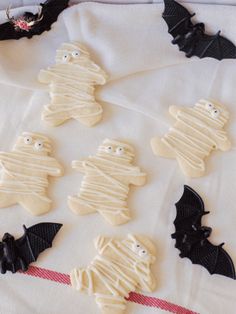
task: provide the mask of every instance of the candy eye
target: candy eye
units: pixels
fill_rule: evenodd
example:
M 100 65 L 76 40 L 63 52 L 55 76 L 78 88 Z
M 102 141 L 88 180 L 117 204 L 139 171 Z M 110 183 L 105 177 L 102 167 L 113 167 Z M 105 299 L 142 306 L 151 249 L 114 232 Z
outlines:
M 106 148 L 106 152 L 111 153 L 113 152 L 113 147 L 111 146 L 107 146 Z
M 73 59 L 74 58 L 78 58 L 80 56 L 80 52 L 78 51 L 73 51 L 72 54 Z
M 24 138 L 24 143 L 28 145 L 32 144 L 32 137 L 28 136 L 27 136 L 25 137 Z
M 69 61 L 70 59 L 70 55 L 68 54 L 64 54 L 62 58 L 62 61 L 65 63 Z
M 119 155 L 123 155 L 124 153 L 124 148 L 122 147 L 117 147 L 116 150 L 116 154 Z
M 217 109 L 213 109 L 211 112 L 212 119 L 213 118 L 215 119 L 219 117 L 220 113 L 221 112 Z
M 138 253 L 139 253 L 140 249 L 141 249 L 141 245 L 138 243 L 134 243 L 132 246 L 132 248 L 133 252 Z
M 212 110 L 214 106 L 212 105 L 214 104 L 209 103 L 208 102 L 205 106 L 208 111 Z
M 34 144 L 36 150 L 41 151 L 43 149 L 43 145 L 44 146 L 42 141 L 40 140 L 39 140 L 35 142 L 35 146 Z
M 140 250 L 139 252 L 139 256 L 142 257 L 146 257 L 148 254 L 146 250 Z

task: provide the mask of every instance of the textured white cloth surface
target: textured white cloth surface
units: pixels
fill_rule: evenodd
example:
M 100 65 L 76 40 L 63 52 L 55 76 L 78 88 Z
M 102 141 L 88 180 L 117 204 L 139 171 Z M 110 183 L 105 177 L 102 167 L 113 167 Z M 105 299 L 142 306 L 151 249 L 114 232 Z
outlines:
M 83 2 L 98 2 L 105 3 L 124 4 L 128 4 L 149 3 L 161 3 L 164 1 L 160 0 L 71 0 L 69 4 L 75 4 Z M 16 7 L 31 5 L 35 5 L 46 1 L 38 0 L 12 0 L 9 2 L 9 0 L 1 0 L 0 3 L 0 9 L 4 9 L 10 5 L 8 4 L 10 4 L 12 8 Z M 200 3 L 215 4 L 219 4 L 236 5 L 236 1 L 234 0 L 181 0 L 180 2 Z
M 43 221 L 61 222 L 65 225 L 55 240 L 53 248 L 41 255 L 36 265 L 68 274 L 74 266 L 87 266 L 96 254 L 92 241 L 98 234 L 124 236 L 128 233 L 146 234 L 154 240 L 158 251 L 157 262 L 154 268 L 158 283 L 156 291 L 150 295 L 165 299 L 204 314 L 235 314 L 236 281 L 219 276 L 210 276 L 205 269 L 193 265 L 186 259 L 180 259 L 170 235 L 174 230 L 175 204 L 182 194 L 184 182 L 198 191 L 211 213 L 204 218 L 204 224 L 213 227 L 212 241 L 217 244 L 226 241 L 225 247 L 236 263 L 236 243 L 235 230 L 236 216 L 235 205 L 236 153 L 235 149 L 236 133 L 236 108 L 235 103 L 236 67 L 235 60 L 218 61 L 210 59 L 187 59 L 170 43 L 171 39 L 167 32 L 167 27 L 161 16 L 163 6 L 158 4 L 130 6 L 84 3 L 65 10 L 51 31 L 33 39 L 0 42 L 0 117 L 0 146 L 2 151 L 10 151 L 17 135 L 24 131 L 37 131 L 47 134 L 54 142 L 54 156 L 65 165 L 65 176 L 51 181 L 49 193 L 54 201 L 54 210 L 41 217 L 33 217 L 18 205 L 0 210 L 0 226 L 1 234 L 7 231 L 17 236 L 22 233 L 22 224 L 30 225 Z M 148 183 L 143 187 L 132 188 L 129 199 L 129 205 L 132 209 L 133 219 L 130 223 L 116 228 L 109 226 L 99 214 L 82 217 L 75 216 L 67 207 L 67 196 L 77 192 L 83 176 L 70 168 L 71 161 L 95 154 L 99 144 L 107 137 L 123 140 L 132 143 L 136 150 L 136 164 L 148 173 Z M 89 47 L 94 60 L 109 74 L 109 83 L 98 90 L 97 95 L 104 107 L 104 118 L 96 127 L 88 128 L 73 120 L 57 128 L 46 127 L 40 119 L 42 108 L 49 100 L 46 87 L 37 82 L 38 71 L 54 63 L 55 51 L 61 42 L 77 40 Z M 233 145 L 232 150 L 226 153 L 214 152 L 207 161 L 207 173 L 205 177 L 191 180 L 184 178 L 175 161 L 156 157 L 152 154 L 149 143 L 151 136 L 164 134 L 172 121 L 168 114 L 168 105 L 192 106 L 201 97 L 211 97 L 225 104 L 231 113 L 228 129 Z M 7 274 L 0 279 L 0 314 L 69 314 L 99 313 L 93 298 L 79 294 L 67 286 L 21 275 Z M 236 8 L 224 6 L 190 5 L 200 20 L 205 21 L 210 30 L 217 31 L 219 24 L 224 34 L 236 42 L 235 16 Z M 127 314 L 163 313 L 163 311 L 129 303 Z

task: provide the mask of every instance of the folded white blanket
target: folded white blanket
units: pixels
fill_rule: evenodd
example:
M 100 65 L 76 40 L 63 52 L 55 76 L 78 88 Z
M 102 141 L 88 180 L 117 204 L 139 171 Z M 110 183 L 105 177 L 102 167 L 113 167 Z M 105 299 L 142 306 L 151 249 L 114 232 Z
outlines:
M 0 114 L 1 118 L 0 131 L 0 150 L 9 151 L 20 131 L 39 131 L 45 133 L 55 141 L 55 155 L 65 166 L 66 172 L 64 177 L 54 181 L 49 193 L 55 201 L 55 208 L 47 215 L 38 218 L 32 217 L 19 206 L 0 210 L 0 226 L 1 234 L 5 231 L 20 235 L 22 223 L 29 226 L 40 221 L 63 222 L 65 226 L 58 235 L 54 247 L 39 258 L 37 265 L 62 272 L 67 273 L 75 266 L 83 266 L 88 265 L 94 255 L 92 240 L 99 234 L 112 235 L 123 235 L 129 232 L 145 234 L 149 235 L 157 244 L 158 256 L 155 270 L 158 283 L 157 291 L 151 295 L 182 305 L 203 314 L 234 314 L 236 306 L 235 296 L 236 290 L 236 282 L 220 276 L 210 276 L 205 269 L 191 264 L 187 259 L 180 259 L 170 235 L 174 230 L 173 223 L 175 212 L 174 203 L 181 197 L 184 182 L 188 184 L 199 192 L 211 214 L 204 218 L 204 223 L 213 228 L 212 241 L 216 243 L 226 242 L 226 248 L 236 264 L 236 248 L 235 225 L 236 218 L 235 203 L 236 155 L 235 151 L 236 129 L 235 87 L 236 83 L 235 60 L 225 60 L 221 62 L 210 59 L 200 60 L 196 58 L 188 59 L 171 44 L 171 37 L 167 31 L 167 27 L 161 16 L 163 5 L 159 4 L 125 6 L 91 3 L 84 3 L 67 9 L 61 16 L 51 31 L 30 40 L 8 41 L 0 42 Z M 99 215 L 77 217 L 68 210 L 66 201 L 67 196 L 77 192 L 83 175 L 70 170 L 70 162 L 74 159 L 81 159 L 95 153 L 98 146 L 105 137 L 127 140 L 136 147 L 136 161 L 148 174 L 149 179 L 146 186 L 133 190 L 128 204 L 132 209 L 134 220 L 128 224 L 114 229 L 107 225 Z M 104 120 L 94 128 L 89 129 L 75 121 L 71 121 L 57 128 L 46 127 L 40 119 L 42 108 L 49 100 L 47 90 L 37 80 L 38 71 L 54 63 L 55 50 L 61 43 L 75 40 L 80 41 L 90 49 L 93 58 L 109 75 L 109 83 L 98 90 L 97 96 L 104 108 Z M 234 148 L 226 153 L 216 152 L 207 161 L 207 175 L 199 179 L 186 179 L 181 173 L 175 161 L 154 157 L 151 151 L 149 141 L 152 136 L 165 134 L 171 121 L 168 114 L 168 106 L 173 104 L 191 106 L 201 97 L 212 97 L 226 105 L 230 112 L 230 121 L 228 129 Z M 7 274 L 0 279 L 0 313 L 9 314 L 30 314 L 34 313 L 61 314 L 67 312 L 71 314 L 99 313 L 93 300 L 86 296 L 81 295 L 64 286 L 24 276 Z M 224 6 L 198 5 L 189 5 L 197 14 L 198 19 L 206 23 L 209 30 L 215 32 L 220 28 L 225 35 L 236 42 L 235 18 L 236 8 Z M 142 314 L 147 313 L 163 313 L 159 310 L 130 304 L 128 313 Z

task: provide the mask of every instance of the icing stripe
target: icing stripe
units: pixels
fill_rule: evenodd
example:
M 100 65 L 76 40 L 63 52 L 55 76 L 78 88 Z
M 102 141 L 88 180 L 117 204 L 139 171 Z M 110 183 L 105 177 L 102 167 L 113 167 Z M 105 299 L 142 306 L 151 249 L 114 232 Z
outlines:
M 138 293 L 131 292 L 127 301 L 142 305 L 159 309 L 175 314 L 200 314 L 193 311 L 165 300 L 153 297 L 146 296 Z M 55 282 L 66 285 L 70 285 L 70 275 L 66 274 L 47 269 L 34 266 L 30 266 L 27 272 L 20 271 L 19 273 Z

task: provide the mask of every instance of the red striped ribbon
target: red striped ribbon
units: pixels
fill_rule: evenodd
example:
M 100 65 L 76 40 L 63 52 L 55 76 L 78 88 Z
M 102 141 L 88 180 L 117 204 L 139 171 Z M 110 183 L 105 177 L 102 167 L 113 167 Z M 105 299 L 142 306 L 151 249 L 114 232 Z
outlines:
M 200 314 L 193 311 L 187 309 L 181 306 L 176 305 L 172 303 L 158 298 L 146 296 L 138 293 L 132 292 L 129 296 L 128 301 L 150 307 L 158 308 L 174 314 Z M 20 272 L 23 274 L 48 280 L 67 285 L 70 285 L 70 277 L 69 275 L 46 269 L 33 266 L 30 266 L 27 272 Z

